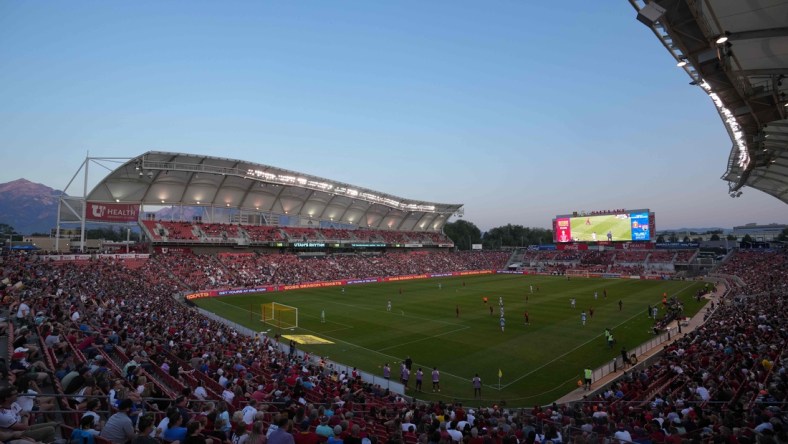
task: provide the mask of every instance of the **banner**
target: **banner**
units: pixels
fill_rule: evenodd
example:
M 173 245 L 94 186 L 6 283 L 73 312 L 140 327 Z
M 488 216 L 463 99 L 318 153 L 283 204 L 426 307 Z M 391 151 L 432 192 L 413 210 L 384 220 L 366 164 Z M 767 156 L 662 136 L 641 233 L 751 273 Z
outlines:
M 105 203 L 97 202 L 87 202 L 86 215 L 86 220 L 102 222 L 135 222 L 138 220 L 140 205 L 136 204 Z
M 181 255 L 192 254 L 191 248 L 187 247 L 167 247 L 157 246 L 153 248 L 156 253 L 167 254 Z
M 655 245 L 656 249 L 695 249 L 699 248 L 699 242 L 664 242 L 662 243 L 656 243 Z

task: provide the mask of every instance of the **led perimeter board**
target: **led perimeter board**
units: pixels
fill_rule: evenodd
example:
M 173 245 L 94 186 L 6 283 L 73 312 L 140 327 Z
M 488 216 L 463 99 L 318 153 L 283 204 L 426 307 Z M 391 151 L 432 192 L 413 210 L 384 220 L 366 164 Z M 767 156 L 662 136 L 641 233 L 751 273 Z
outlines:
M 652 241 L 651 235 L 654 231 L 654 213 L 650 213 L 648 209 L 642 210 L 626 210 L 607 214 L 571 215 L 557 216 L 553 221 L 554 242 L 559 243 L 582 242 L 617 242 Z

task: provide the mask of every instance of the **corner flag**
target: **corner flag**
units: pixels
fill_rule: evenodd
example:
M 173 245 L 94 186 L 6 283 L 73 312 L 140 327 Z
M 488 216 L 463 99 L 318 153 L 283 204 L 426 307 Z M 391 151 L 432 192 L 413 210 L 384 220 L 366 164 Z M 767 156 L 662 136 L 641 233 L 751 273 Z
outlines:
M 499 379 L 502 378 L 502 371 L 499 367 L 499 370 L 498 375 Z

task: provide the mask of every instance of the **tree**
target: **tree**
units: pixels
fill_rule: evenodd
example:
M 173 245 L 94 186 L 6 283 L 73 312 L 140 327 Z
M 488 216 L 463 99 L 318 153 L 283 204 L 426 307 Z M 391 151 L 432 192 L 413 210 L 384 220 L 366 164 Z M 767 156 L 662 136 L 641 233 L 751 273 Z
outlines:
M 736 241 L 737 239 L 737 237 L 736 236 L 732 234 L 728 234 L 726 237 L 727 240 L 732 241 Z
M 748 234 L 746 234 L 742 239 L 743 242 L 753 242 L 753 241 L 752 237 Z
M 473 243 L 481 243 L 481 230 L 474 224 L 466 220 L 460 219 L 456 221 L 448 223 L 444 226 L 444 232 L 454 243 L 457 248 L 461 250 L 470 250 Z
M 657 238 L 656 242 L 659 243 L 663 243 L 665 242 L 665 238 L 664 235 L 659 235 Z
M 672 242 L 678 242 L 679 240 L 678 236 L 673 232 L 672 231 L 669 235 L 669 241 Z
M 720 238 L 719 234 L 715 233 L 710 237 L 711 242 L 712 241 L 719 241 L 720 239 Z
M 506 224 L 508 225 L 493 228 L 484 234 L 483 241 L 485 248 L 496 249 L 502 247 L 521 247 L 546 243 L 552 243 L 553 239 L 552 231 L 547 229 L 539 228 L 524 227 L 520 225 Z
M 690 242 L 691 239 L 689 238 L 690 237 L 685 235 L 683 239 L 683 242 Z
M 14 228 L 13 227 L 9 225 L 4 223 L 0 223 L 0 235 L 5 235 L 14 234 L 16 233 Z
M 781 233 L 777 236 L 776 240 L 786 242 L 788 242 L 788 228 L 784 228 Z

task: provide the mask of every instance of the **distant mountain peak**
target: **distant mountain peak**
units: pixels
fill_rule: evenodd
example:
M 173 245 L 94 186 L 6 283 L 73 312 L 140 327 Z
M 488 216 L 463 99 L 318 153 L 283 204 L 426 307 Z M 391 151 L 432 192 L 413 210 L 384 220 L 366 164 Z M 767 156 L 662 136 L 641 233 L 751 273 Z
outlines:
M 50 229 L 56 226 L 56 216 L 59 196 L 64 195 L 62 191 L 51 188 L 45 185 L 33 182 L 24 178 L 21 178 L 10 182 L 0 184 L 0 223 L 10 224 L 18 233 L 29 234 L 35 232 L 48 233 Z

